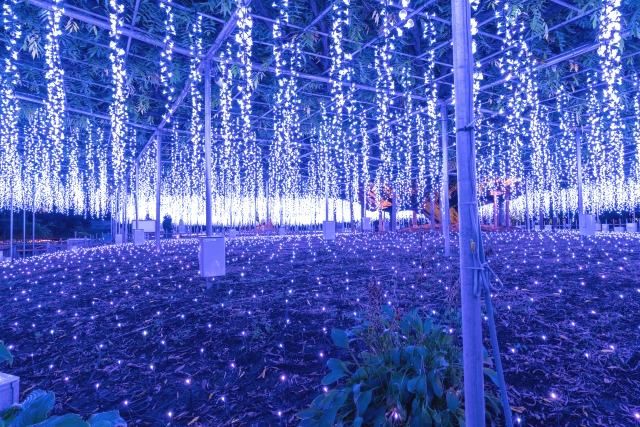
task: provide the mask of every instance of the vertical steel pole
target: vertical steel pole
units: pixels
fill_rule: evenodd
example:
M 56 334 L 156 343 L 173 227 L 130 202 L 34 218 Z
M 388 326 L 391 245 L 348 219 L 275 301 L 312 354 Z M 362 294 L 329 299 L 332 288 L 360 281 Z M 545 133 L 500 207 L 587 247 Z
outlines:
M 443 101 L 440 105 L 441 121 L 442 162 L 442 185 L 441 208 L 441 218 L 444 241 L 444 256 L 450 256 L 450 238 L 449 234 L 450 228 L 449 201 L 449 184 L 448 161 L 448 139 L 447 116 L 447 106 Z
M 525 211 L 526 231 L 531 231 L 531 222 L 529 209 L 528 196 L 528 188 L 527 181 L 525 178 L 524 185 L 525 209 Z
M 26 203 L 24 207 L 23 205 L 23 258 L 27 257 L 26 256 Z
M 156 236 L 155 235 L 156 243 L 156 247 L 157 251 L 160 251 L 160 240 L 161 220 L 160 216 L 161 188 L 161 138 L 159 133 L 156 138 L 156 222 L 155 226 Z
M 35 201 L 34 203 L 32 213 L 32 255 L 35 255 Z
M 10 261 L 13 262 L 13 254 L 14 232 L 14 205 L 13 188 L 13 184 L 11 188 L 10 199 L 10 246 L 9 251 Z
M 138 225 L 139 219 L 138 195 L 139 187 L 139 161 L 140 160 L 136 159 L 135 168 L 135 181 L 134 198 L 135 220 L 135 228 L 139 230 L 139 223 Z
M 578 221 L 582 221 L 582 216 L 584 213 L 583 199 L 582 176 L 581 146 L 581 129 L 577 126 L 575 134 L 576 151 L 577 167 L 577 175 L 578 205 L 578 211 L 579 217 Z
M 473 86 L 473 56 L 471 47 L 472 41 L 470 18 L 471 12 L 469 0 L 452 0 L 453 69 L 455 83 L 455 97 L 457 178 L 460 227 L 459 239 L 460 253 L 460 277 L 462 312 L 463 364 L 465 407 L 465 424 L 469 427 L 485 426 L 485 413 L 483 363 L 483 353 L 480 292 L 474 289 L 475 276 L 481 267 L 478 252 L 482 238 L 478 221 L 478 206 L 476 190 L 476 173 L 474 131 Z
M 205 148 L 204 153 L 205 159 L 205 206 L 206 236 L 211 237 L 213 233 L 212 228 L 211 172 L 211 87 L 211 65 L 210 61 L 205 59 L 204 66 L 204 87 L 205 129 L 204 140 Z

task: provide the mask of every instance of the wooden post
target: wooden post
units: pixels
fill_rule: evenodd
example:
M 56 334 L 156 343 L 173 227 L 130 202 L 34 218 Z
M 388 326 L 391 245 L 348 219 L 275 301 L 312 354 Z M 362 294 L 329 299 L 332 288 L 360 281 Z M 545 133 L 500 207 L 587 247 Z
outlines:
M 441 208 L 441 218 L 444 241 L 444 256 L 450 256 L 450 239 L 449 232 L 450 226 L 449 203 L 449 182 L 448 159 L 448 140 L 447 117 L 447 106 L 443 101 L 440 105 L 441 121 L 442 163 L 442 185 Z
M 156 222 L 155 226 L 156 236 L 155 235 L 156 243 L 156 250 L 160 252 L 160 241 L 161 219 L 160 217 L 161 213 L 160 205 L 161 201 L 161 138 L 159 133 L 156 138 L 156 203 Z
M 204 135 L 204 140 L 205 148 L 204 153 L 205 159 L 205 206 L 206 236 L 211 237 L 213 233 L 212 226 L 211 173 L 211 62 L 205 58 L 204 65 L 204 104 L 205 112 Z
M 465 405 L 465 424 L 469 427 L 485 426 L 485 414 L 482 328 L 480 292 L 475 290 L 474 276 L 481 267 L 477 250 L 482 238 L 478 221 L 478 204 L 476 192 L 476 176 L 474 130 L 473 87 L 473 68 L 474 64 L 471 46 L 472 39 L 470 18 L 471 12 L 469 0 L 452 0 L 453 70 L 455 85 L 456 149 L 459 217 L 460 277 L 462 312 L 463 368 Z

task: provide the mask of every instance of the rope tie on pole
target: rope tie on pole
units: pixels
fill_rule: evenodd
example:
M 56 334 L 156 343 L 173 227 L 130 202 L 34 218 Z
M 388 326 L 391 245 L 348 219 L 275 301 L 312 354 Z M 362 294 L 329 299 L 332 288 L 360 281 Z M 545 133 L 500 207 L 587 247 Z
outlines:
M 493 353 L 497 379 L 506 427 L 513 427 L 512 414 L 509 402 L 503 367 L 501 361 L 500 352 L 495 321 L 495 315 L 491 297 L 492 286 L 490 280 L 490 274 L 494 277 L 501 288 L 503 284 L 495 272 L 489 265 L 485 258 L 484 251 L 481 238 L 478 238 L 478 251 L 473 251 L 477 267 L 471 267 L 475 272 L 474 277 L 473 290 L 475 296 L 480 297 L 483 291 L 485 295 L 485 303 L 487 310 L 488 323 L 490 339 Z M 481 236 L 481 231 L 478 225 L 478 236 Z

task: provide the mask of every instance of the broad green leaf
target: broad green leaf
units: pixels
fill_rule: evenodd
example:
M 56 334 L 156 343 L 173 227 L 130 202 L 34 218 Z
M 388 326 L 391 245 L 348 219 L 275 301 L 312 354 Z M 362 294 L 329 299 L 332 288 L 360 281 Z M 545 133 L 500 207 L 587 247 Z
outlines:
M 347 349 L 348 347 L 348 338 L 347 334 L 344 330 L 338 329 L 332 329 L 331 333 L 331 337 L 334 344 L 338 347 Z
M 92 415 L 88 420 L 89 425 L 92 427 L 126 427 L 127 425 L 126 421 L 120 416 L 119 411 L 111 411 L 99 413 Z
M 55 396 L 53 392 L 48 392 L 41 390 L 33 390 L 22 403 L 22 409 L 11 424 L 12 427 L 25 427 L 34 425 L 47 419 L 49 414 L 53 408 L 55 403 Z
M 33 427 L 89 427 L 89 424 L 82 419 L 79 415 L 75 414 L 67 414 L 60 416 L 55 416 L 37 424 L 33 425 Z
M 365 414 L 368 407 L 372 399 L 372 390 L 368 390 L 360 393 L 355 400 L 357 415 L 362 416 Z

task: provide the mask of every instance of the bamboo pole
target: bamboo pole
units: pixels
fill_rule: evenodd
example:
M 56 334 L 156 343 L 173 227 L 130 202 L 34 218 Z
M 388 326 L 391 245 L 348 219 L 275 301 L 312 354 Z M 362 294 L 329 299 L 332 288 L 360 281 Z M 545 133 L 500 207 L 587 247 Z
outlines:
M 472 41 L 470 17 L 471 13 L 469 0 L 452 0 L 453 69 L 456 85 L 455 89 L 456 145 L 458 197 L 460 229 L 459 237 L 460 255 L 460 277 L 462 312 L 463 364 L 465 407 L 465 424 L 469 427 L 485 426 L 485 416 L 482 329 L 480 292 L 474 289 L 475 276 L 482 267 L 479 262 L 478 249 L 481 245 L 481 238 L 478 220 L 478 205 L 476 191 L 476 178 L 473 99 L 473 55 L 471 47 Z

